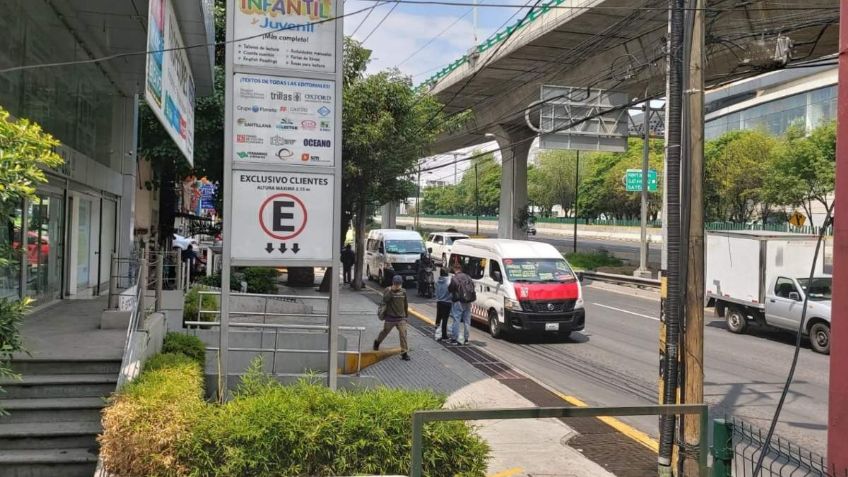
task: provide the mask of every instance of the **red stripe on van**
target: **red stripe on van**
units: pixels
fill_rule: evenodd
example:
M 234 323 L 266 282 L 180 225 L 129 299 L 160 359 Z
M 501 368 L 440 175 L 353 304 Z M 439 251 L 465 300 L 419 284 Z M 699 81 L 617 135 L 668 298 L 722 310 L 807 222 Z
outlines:
M 519 301 L 536 300 L 549 300 L 572 299 L 577 299 L 579 295 L 578 283 L 575 280 L 570 282 L 562 283 L 518 283 L 514 285 L 516 296 Z

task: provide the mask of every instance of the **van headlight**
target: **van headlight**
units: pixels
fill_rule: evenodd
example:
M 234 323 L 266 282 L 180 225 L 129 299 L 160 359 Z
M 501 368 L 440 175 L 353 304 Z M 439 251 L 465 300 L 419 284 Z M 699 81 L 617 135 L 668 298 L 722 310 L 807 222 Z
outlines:
M 511 299 L 507 297 L 504 297 L 504 307 L 507 311 L 508 310 L 514 311 L 512 310 L 520 311 L 521 309 L 521 305 L 519 301 Z

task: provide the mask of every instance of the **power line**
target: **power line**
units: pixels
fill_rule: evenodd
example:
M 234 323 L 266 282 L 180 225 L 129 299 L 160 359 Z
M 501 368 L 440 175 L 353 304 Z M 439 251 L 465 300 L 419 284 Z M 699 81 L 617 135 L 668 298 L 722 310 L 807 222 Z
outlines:
M 814 11 L 818 10 L 833 11 L 838 11 L 840 6 L 828 7 L 801 7 L 797 6 L 775 7 L 751 7 L 743 4 L 743 6 L 731 8 L 721 8 L 707 7 L 699 9 L 697 8 L 685 8 L 684 11 L 698 11 L 702 10 L 708 12 L 742 11 L 742 10 L 753 11 Z M 619 11 L 623 10 L 630 11 L 636 10 L 649 11 L 667 11 L 667 8 L 659 7 L 638 7 L 616 6 L 586 6 L 564 5 L 542 5 L 541 8 L 547 10 L 553 10 L 557 9 L 568 10 L 608 10 Z M 454 2 L 442 0 L 362 0 L 360 1 L 387 3 L 398 3 L 416 5 L 426 5 L 459 7 L 474 6 L 474 3 L 462 2 Z M 515 8 L 515 4 L 497 3 L 477 4 L 477 6 L 489 8 Z
M 373 12 L 377 7 L 383 4 L 383 3 L 384 2 L 380 1 L 371 6 L 370 9 L 366 15 L 360 22 L 354 30 L 350 35 L 350 37 L 352 37 L 356 34 L 359 29 L 367 20 Z
M 181 47 L 167 48 L 156 50 L 141 50 L 133 52 L 128 52 L 102 56 L 102 57 L 62 62 L 47 63 L 32 65 L 24 65 L 0 69 L 0 74 L 9 73 L 18 71 L 85 64 L 92 64 L 99 63 L 121 58 L 167 52 L 184 50 L 188 50 L 213 46 L 224 46 L 230 43 L 234 44 L 256 38 L 262 37 L 271 33 L 275 33 L 332 22 L 350 16 L 356 15 L 374 7 L 375 6 L 367 7 L 348 13 L 344 13 L 336 17 L 320 20 L 302 25 L 292 25 L 262 33 L 257 34 L 228 41 L 205 43 L 200 43 Z
M 392 7 L 387 13 L 378 23 L 365 38 L 361 43 L 363 46 L 371 36 L 383 23 L 391 14 L 400 3 L 395 3 Z

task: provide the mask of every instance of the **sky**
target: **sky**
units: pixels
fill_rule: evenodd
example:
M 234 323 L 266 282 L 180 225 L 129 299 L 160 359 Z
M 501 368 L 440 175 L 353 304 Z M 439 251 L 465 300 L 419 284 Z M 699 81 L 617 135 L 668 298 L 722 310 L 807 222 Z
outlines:
M 366 17 L 368 10 L 358 14 L 345 17 L 344 31 L 372 50 L 372 59 L 367 72 L 373 73 L 397 66 L 403 73 L 413 76 L 413 83 L 417 85 L 429 78 L 440 69 L 464 55 L 474 44 L 474 30 L 472 8 L 468 6 L 428 5 L 381 3 L 365 0 L 346 0 L 344 9 L 347 14 L 373 5 L 372 13 Z M 494 8 L 478 7 L 477 44 L 481 43 L 500 28 L 514 13 L 520 11 L 508 24 L 515 22 L 527 11 L 521 8 L 528 0 L 490 0 L 494 3 L 502 4 L 506 3 L 515 4 L 517 8 Z M 430 45 L 411 57 L 413 53 L 436 37 Z M 461 3 L 470 3 L 470 0 L 455 0 Z M 480 0 L 481 5 L 487 0 Z

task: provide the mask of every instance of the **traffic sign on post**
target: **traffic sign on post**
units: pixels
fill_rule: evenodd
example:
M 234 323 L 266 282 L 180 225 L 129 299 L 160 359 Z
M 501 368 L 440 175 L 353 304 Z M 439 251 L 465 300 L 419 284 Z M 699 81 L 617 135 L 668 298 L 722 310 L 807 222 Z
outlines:
M 627 169 L 624 180 L 626 191 L 631 192 L 641 192 L 642 188 L 642 177 L 643 171 L 640 169 Z M 656 170 L 652 169 L 648 171 L 648 192 L 656 192 L 658 188 L 658 178 Z
M 314 174 L 246 171 L 237 169 L 234 174 L 233 226 L 239 239 L 231 247 L 232 259 L 237 260 L 252 260 L 264 262 L 271 260 L 284 260 L 287 265 L 297 265 L 291 261 L 332 260 L 332 248 L 330 239 L 333 232 L 333 203 L 325 198 L 332 194 L 334 186 L 333 176 L 328 174 Z

